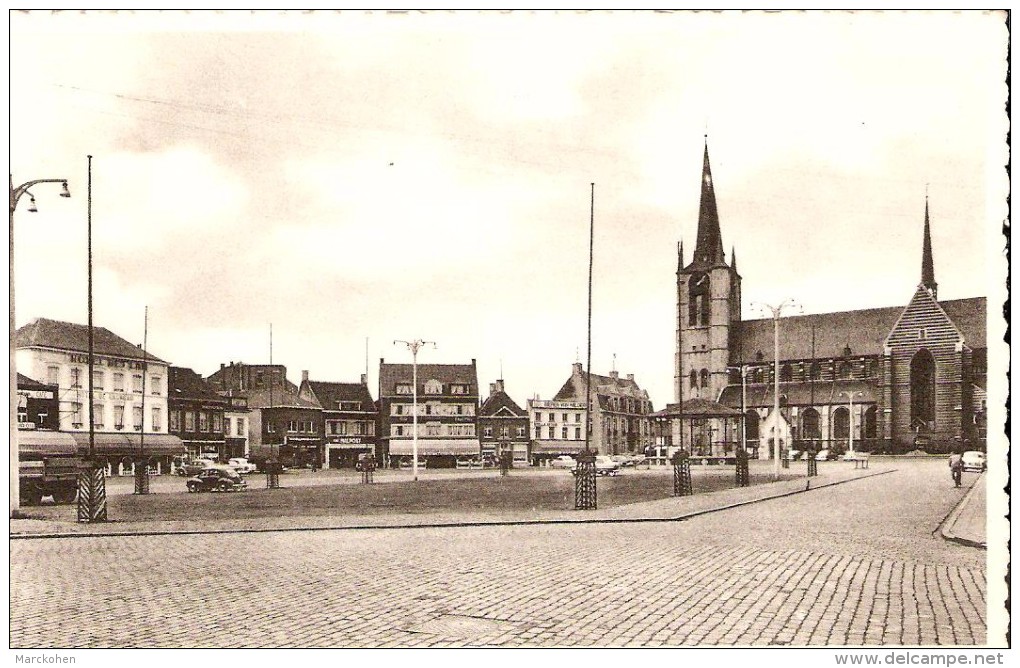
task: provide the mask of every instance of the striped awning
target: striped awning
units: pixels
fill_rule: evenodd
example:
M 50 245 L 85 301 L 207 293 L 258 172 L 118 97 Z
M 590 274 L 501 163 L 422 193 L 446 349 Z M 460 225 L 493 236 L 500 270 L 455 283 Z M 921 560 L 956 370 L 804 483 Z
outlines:
M 73 455 L 77 453 L 78 445 L 72 434 L 65 432 L 34 430 L 19 430 L 17 434 L 19 450 L 23 455 Z
M 449 439 L 418 439 L 417 448 L 419 456 L 426 455 L 480 455 L 480 444 L 478 440 L 472 439 L 453 440 Z M 389 451 L 391 455 L 412 455 L 413 444 L 411 439 L 391 439 Z
M 141 453 L 143 449 L 146 456 L 157 456 L 185 454 L 186 450 L 183 443 L 179 437 L 167 434 L 146 434 L 143 441 L 139 434 L 96 433 L 94 439 L 96 454 L 105 455 L 127 456 Z M 75 432 L 71 434 L 78 445 L 79 453 L 86 453 L 89 448 L 89 434 Z

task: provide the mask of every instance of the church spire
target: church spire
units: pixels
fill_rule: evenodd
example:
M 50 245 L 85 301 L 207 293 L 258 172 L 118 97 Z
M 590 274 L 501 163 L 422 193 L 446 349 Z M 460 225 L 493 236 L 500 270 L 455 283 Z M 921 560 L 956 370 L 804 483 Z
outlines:
M 706 135 L 703 164 L 703 172 L 701 188 L 701 196 L 696 247 L 694 257 L 694 262 L 702 262 L 710 264 L 725 264 L 719 221 L 713 183 L 711 173 Z
M 678 245 L 678 264 L 677 269 L 678 273 L 682 271 L 684 267 L 684 256 L 683 241 L 681 240 Z
M 928 200 L 926 195 L 925 208 L 925 214 L 923 240 L 923 247 L 921 277 L 921 284 L 931 293 L 933 297 L 937 299 L 937 282 L 935 281 L 930 229 Z
M 735 246 L 731 246 L 731 258 L 730 265 L 731 269 L 735 272 L 737 271 L 737 264 L 735 254 Z

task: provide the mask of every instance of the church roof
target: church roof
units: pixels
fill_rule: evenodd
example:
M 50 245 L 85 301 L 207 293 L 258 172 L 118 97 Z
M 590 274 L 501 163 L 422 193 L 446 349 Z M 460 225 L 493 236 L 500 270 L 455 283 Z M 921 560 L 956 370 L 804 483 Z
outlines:
M 697 398 L 678 403 L 668 404 L 664 409 L 652 413 L 649 417 L 733 417 L 741 415 L 740 411 L 717 402 L 702 398 Z
M 883 355 L 885 341 L 903 310 L 903 306 L 784 317 L 779 324 L 779 360 L 808 359 L 842 357 L 845 348 L 849 347 L 853 356 Z M 758 361 L 757 353 L 762 352 L 762 360 L 773 360 L 774 338 L 773 319 L 744 320 L 733 326 L 732 363 L 753 363 Z M 973 348 L 986 348 L 986 298 L 977 298 L 939 301 L 940 305 L 963 334 L 968 345 Z M 812 350 L 812 335 L 815 344 Z
M 837 380 L 833 381 L 806 381 L 780 382 L 779 392 L 781 397 L 785 396 L 788 404 L 794 406 L 850 403 L 847 395 L 854 394 L 854 403 L 873 403 L 877 401 L 877 397 L 874 384 L 868 381 L 858 380 Z M 774 387 L 772 383 L 748 383 L 746 389 L 747 407 L 765 407 L 774 405 Z M 739 383 L 725 387 L 720 396 L 720 403 L 738 409 L 742 404 L 742 395 L 743 389 Z
M 697 266 L 708 266 L 725 265 L 724 252 L 721 237 L 720 225 L 706 139 L 703 161 L 703 170 L 696 246 L 692 265 Z

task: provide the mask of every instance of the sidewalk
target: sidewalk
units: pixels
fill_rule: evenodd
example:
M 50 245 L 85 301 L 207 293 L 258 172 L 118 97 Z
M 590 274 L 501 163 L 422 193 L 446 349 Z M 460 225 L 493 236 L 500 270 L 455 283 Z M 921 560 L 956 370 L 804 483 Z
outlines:
M 806 477 L 685 497 L 674 497 L 596 510 L 519 511 L 499 513 L 472 511 L 425 514 L 363 515 L 349 516 L 297 516 L 274 518 L 241 518 L 209 522 L 200 518 L 190 521 L 111 522 L 96 524 L 79 524 L 73 521 L 74 509 L 68 506 L 68 520 L 19 519 L 10 521 L 10 539 L 50 537 L 228 533 L 241 532 L 441 527 L 454 526 L 552 524 L 607 522 L 678 521 L 703 514 L 790 495 L 892 472 L 894 468 L 876 467 L 869 469 L 857 469 L 836 464 L 819 467 L 819 475 L 810 479 Z
M 939 530 L 943 538 L 960 544 L 983 548 L 987 548 L 987 531 L 986 476 L 983 472 L 974 483 L 971 488 L 942 524 Z

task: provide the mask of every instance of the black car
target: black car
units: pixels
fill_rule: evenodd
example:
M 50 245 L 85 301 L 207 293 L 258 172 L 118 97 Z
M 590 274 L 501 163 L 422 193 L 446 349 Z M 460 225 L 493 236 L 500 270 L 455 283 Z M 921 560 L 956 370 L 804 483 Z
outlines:
M 234 470 L 228 467 L 210 467 L 203 470 L 198 475 L 188 479 L 186 484 L 189 492 L 218 491 L 241 491 L 247 489 L 247 482 Z

